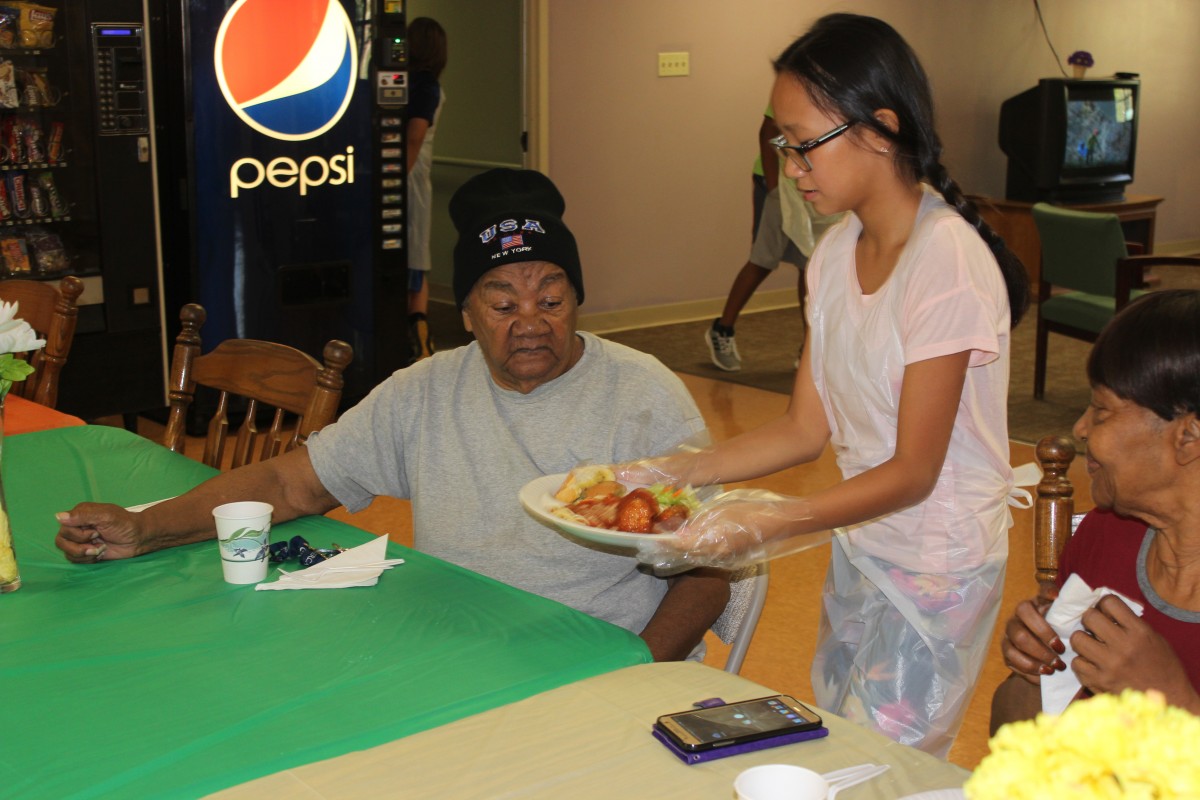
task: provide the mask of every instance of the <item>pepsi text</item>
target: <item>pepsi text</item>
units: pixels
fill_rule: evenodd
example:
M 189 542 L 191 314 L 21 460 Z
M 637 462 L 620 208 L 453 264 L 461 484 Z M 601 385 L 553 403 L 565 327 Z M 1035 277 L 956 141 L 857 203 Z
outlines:
M 277 157 L 265 164 L 256 158 L 246 157 L 235 160 L 230 169 L 230 197 L 236 199 L 240 191 L 256 189 L 265 181 L 274 187 L 285 189 L 295 186 L 301 196 L 306 196 L 310 188 L 326 185 L 334 186 L 354 183 L 354 146 L 348 146 L 345 153 L 333 155 L 327 159 L 317 155 L 308 156 L 299 163 L 289 157 Z

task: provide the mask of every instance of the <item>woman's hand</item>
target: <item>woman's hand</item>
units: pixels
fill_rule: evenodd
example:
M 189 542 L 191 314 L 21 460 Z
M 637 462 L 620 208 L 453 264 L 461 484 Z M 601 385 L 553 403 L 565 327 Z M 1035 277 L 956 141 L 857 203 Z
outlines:
M 611 465 L 617 480 L 627 484 L 650 485 L 659 483 L 670 486 L 685 485 L 691 483 L 686 479 L 695 459 L 694 453 L 681 453 L 674 455 L 643 459 Z
M 1005 663 L 1013 672 L 1032 684 L 1040 685 L 1040 676 L 1067 669 L 1066 664 L 1058 657 L 1065 652 L 1065 647 L 1046 620 L 1045 615 L 1054 599 L 1049 597 L 1041 597 L 1031 600 L 1025 600 L 1018 604 L 1014 615 L 1006 624 L 1002 650 Z
M 1197 699 L 1197 695 L 1183 666 L 1170 644 L 1115 595 L 1107 595 L 1082 615 L 1084 630 L 1071 635 L 1071 644 L 1078 655 L 1070 665 L 1083 686 L 1094 692 L 1118 693 L 1127 688 L 1143 691 L 1152 689 L 1162 692 L 1170 704 L 1194 710 Z
M 793 553 L 825 543 L 831 538 L 827 530 L 812 530 L 814 518 L 809 502 L 803 498 L 789 498 L 758 490 L 735 490 L 719 495 L 696 511 L 670 540 L 649 542 L 639 546 L 638 560 L 654 566 L 661 575 L 701 566 L 732 569 Z

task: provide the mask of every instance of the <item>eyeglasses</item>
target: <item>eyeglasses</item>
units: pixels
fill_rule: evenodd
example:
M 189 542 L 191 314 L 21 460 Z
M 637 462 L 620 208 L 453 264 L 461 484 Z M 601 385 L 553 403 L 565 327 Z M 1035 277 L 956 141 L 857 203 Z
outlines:
M 789 159 L 794 164 L 805 172 L 810 172 L 814 169 L 807 157 L 807 153 L 836 138 L 848 130 L 855 123 L 851 121 L 841 125 L 834 129 L 814 139 L 795 145 L 787 143 L 786 137 L 782 134 L 770 140 L 770 144 L 775 147 L 779 156 Z

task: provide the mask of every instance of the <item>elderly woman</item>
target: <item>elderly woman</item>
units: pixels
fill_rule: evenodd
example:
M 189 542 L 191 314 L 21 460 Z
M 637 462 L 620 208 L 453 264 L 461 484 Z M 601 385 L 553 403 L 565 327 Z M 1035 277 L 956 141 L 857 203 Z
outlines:
M 992 729 L 1008 721 L 1030 717 L 1040 710 L 1039 678 L 1059 670 L 1072 669 L 1085 689 L 1093 693 L 1156 689 L 1172 704 L 1200 714 L 1200 476 L 1200 291 L 1165 291 L 1148 294 L 1122 310 L 1101 333 L 1088 359 L 1087 370 L 1092 390 L 1091 403 L 1073 430 L 1084 443 L 1092 495 L 1098 510 L 1088 514 L 1063 550 L 1058 585 L 1076 573 L 1091 587 L 1109 587 L 1144 606 L 1140 618 L 1117 596 L 1108 595 L 1082 617 L 1085 631 L 1072 634 L 1070 642 L 1077 655 L 1068 665 L 1059 657 L 1065 650 L 1044 618 L 1049 599 L 1024 600 L 1007 623 L 1002 651 L 1013 673 L 993 698 Z

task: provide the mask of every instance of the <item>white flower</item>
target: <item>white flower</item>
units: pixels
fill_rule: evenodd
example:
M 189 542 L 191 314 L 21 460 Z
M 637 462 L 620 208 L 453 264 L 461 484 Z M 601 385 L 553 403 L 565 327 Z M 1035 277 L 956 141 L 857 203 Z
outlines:
M 0 353 L 22 353 L 42 348 L 46 344 L 45 340 L 37 338 L 36 334 L 30 325 L 16 316 L 18 309 L 18 302 L 11 303 L 0 301 Z

